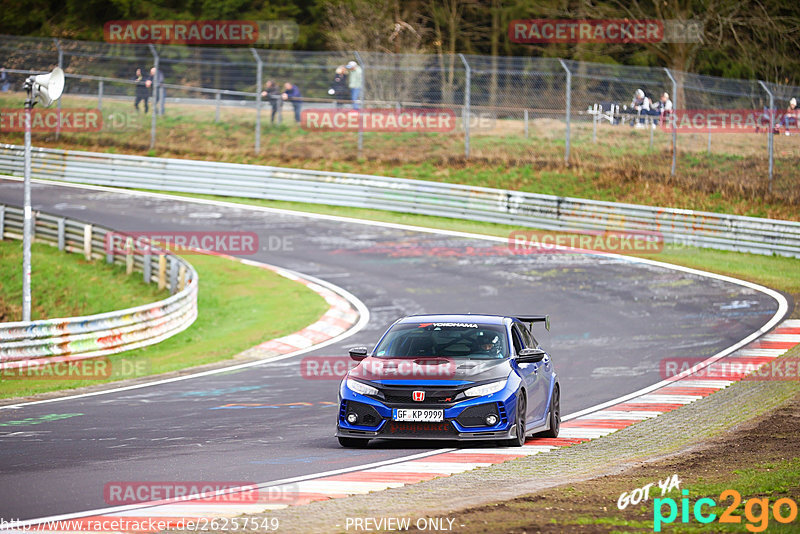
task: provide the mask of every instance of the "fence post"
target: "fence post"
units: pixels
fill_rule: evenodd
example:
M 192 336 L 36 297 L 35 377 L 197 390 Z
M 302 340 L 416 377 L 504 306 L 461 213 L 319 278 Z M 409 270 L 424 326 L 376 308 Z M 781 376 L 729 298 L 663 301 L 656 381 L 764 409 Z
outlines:
M 152 105 L 153 111 L 151 121 L 151 134 L 150 149 L 154 149 L 156 140 L 157 116 L 157 106 L 155 100 L 158 94 L 158 80 L 160 72 L 159 67 L 159 57 L 155 47 L 151 44 L 147 44 L 150 50 L 154 60 L 154 66 L 156 70 L 156 75 L 152 81 L 152 93 L 154 97 L 153 106 Z
M 60 45 L 60 41 L 54 38 L 53 40 L 58 52 L 58 67 L 63 70 L 63 51 Z M 57 105 L 58 117 L 61 118 L 61 108 L 62 110 L 61 97 L 57 101 Z M 55 134 L 57 140 L 60 135 L 60 119 L 56 125 L 56 130 Z
M 169 265 L 169 289 L 171 295 L 177 292 L 178 274 L 178 262 L 174 256 L 170 256 Z
M 104 85 L 103 79 L 99 81 L 98 90 L 98 110 L 102 111 L 102 104 Z
M 464 126 L 465 130 L 465 158 L 468 159 L 470 155 L 470 122 L 471 118 L 470 113 L 471 76 L 471 68 L 464 55 L 459 52 L 459 56 L 465 68 L 465 93 L 464 98 L 465 122 Z
M 216 102 L 215 117 L 215 123 L 218 123 L 220 119 L 220 113 L 221 95 L 220 91 L 217 91 L 215 97 Z
M 768 135 L 768 145 L 769 167 L 769 180 L 768 189 L 770 193 L 772 193 L 773 171 L 773 146 L 774 118 L 774 95 L 763 81 L 759 80 L 758 82 L 769 96 L 769 111 L 770 123 Z
M 260 151 L 261 119 L 261 107 L 262 77 L 263 63 L 256 49 L 250 47 L 250 50 L 254 57 L 257 63 L 256 86 L 256 118 L 255 141 L 255 152 L 257 155 Z
M 524 109 L 524 133 L 526 140 L 529 136 L 529 114 L 528 109 Z
M 152 271 L 151 256 L 148 252 L 143 255 L 143 279 L 146 284 L 150 284 L 152 281 Z
M 571 104 L 571 72 L 563 60 L 559 58 L 559 61 L 566 72 L 566 123 L 565 146 L 565 164 L 569 165 L 571 130 L 570 126 Z
M 677 133 L 676 116 L 678 107 L 677 96 L 677 83 L 671 72 L 668 68 L 663 68 L 672 83 L 672 95 L 673 109 L 671 117 L 672 125 L 672 154 L 671 175 L 674 176 L 676 172 L 677 144 Z
M 66 243 L 65 234 L 65 219 L 60 217 L 57 221 L 57 242 L 58 250 L 63 251 L 65 250 Z
M 593 106 L 593 115 L 592 119 L 593 123 L 592 138 L 592 142 L 595 143 L 597 142 L 597 131 L 598 113 L 603 110 L 596 102 Z
M 364 101 L 366 73 L 364 63 L 358 51 L 354 51 L 354 55 L 362 71 L 362 84 L 359 96 L 359 102 L 358 119 L 359 123 L 358 136 L 358 146 L 357 157 L 361 158 L 363 154 L 363 123 L 361 115 L 364 105 Z
M 134 266 L 134 261 L 133 240 L 131 236 L 126 239 L 125 251 L 126 249 L 126 274 L 128 275 L 132 274 Z
M 4 238 L 4 234 L 5 216 L 5 205 L 0 205 L 0 240 L 1 242 Z
M 83 245 L 85 259 L 88 261 L 92 261 L 92 225 L 88 224 L 84 224 L 84 241 Z
M 163 290 L 166 286 L 166 258 L 164 254 L 160 254 L 158 258 L 158 289 Z

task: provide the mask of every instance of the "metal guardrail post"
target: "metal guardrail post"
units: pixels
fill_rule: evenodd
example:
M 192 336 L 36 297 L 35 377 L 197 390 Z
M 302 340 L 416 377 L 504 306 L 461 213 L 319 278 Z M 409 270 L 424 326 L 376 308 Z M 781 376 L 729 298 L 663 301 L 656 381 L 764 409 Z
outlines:
M 262 79 L 263 63 L 256 49 L 250 47 L 250 50 L 256 61 L 257 66 L 256 83 L 256 111 L 255 144 L 255 152 L 257 155 L 260 151 L 261 121 L 261 106 L 262 100 L 261 96 L 262 88 Z
M 220 112 L 221 98 L 221 94 L 218 90 L 215 95 L 216 106 L 215 107 L 215 123 L 218 123 L 220 120 Z
M 358 136 L 358 148 L 357 155 L 360 159 L 363 155 L 363 122 L 361 116 L 364 106 L 364 101 L 366 73 L 365 65 L 358 51 L 354 51 L 354 55 L 362 71 L 362 83 L 359 95 L 359 102 L 358 119 L 359 123 Z
M 770 125 L 768 135 L 768 145 L 769 167 L 769 184 L 768 186 L 770 194 L 772 192 L 773 174 L 774 163 L 773 158 L 774 140 L 773 136 L 774 132 L 774 95 L 763 81 L 759 80 L 758 82 L 769 96 L 769 111 Z
M 85 224 L 84 229 L 83 244 L 84 256 L 87 261 L 92 261 L 92 224 Z
M 5 207 L 4 205 L 0 205 L 0 240 L 1 242 L 4 238 L 5 214 Z
M 169 288 L 170 294 L 174 294 L 177 290 L 178 276 L 178 263 L 173 256 L 169 256 Z
M 53 40 L 55 45 L 58 52 L 58 67 L 63 69 L 63 51 L 60 44 L 59 40 L 54 38 Z M 61 98 L 59 98 L 57 102 L 57 107 L 59 120 L 56 125 L 56 130 L 55 135 L 57 140 L 60 136 L 60 121 L 62 105 L 61 102 Z
M 676 173 L 677 145 L 677 131 L 676 116 L 678 107 L 677 96 L 677 83 L 671 72 L 668 68 L 663 68 L 672 83 L 672 95 L 673 109 L 670 120 L 672 121 L 672 155 L 671 174 L 673 177 Z
M 151 119 L 151 132 L 150 149 L 154 149 L 156 141 L 157 117 L 157 106 L 155 100 L 157 99 L 158 91 L 158 80 L 160 72 L 159 61 L 159 56 L 155 48 L 152 44 L 147 44 L 154 59 L 154 66 L 156 70 L 156 75 L 152 81 L 152 93 L 154 98 L 152 107 L 153 111 Z
M 466 113 L 464 129 L 465 127 L 465 158 L 469 159 L 470 153 L 470 123 L 471 119 L 470 112 L 470 102 L 471 80 L 471 68 L 464 55 L 459 52 L 459 56 L 465 68 L 465 84 L 464 107 Z
M 57 222 L 57 246 L 60 251 L 64 251 L 66 247 L 65 224 L 65 218 L 59 218 Z
M 152 283 L 152 262 L 150 254 L 146 253 L 147 254 L 143 254 L 143 279 L 146 284 Z
M 572 77 L 571 72 L 563 60 L 559 59 L 560 63 L 566 72 L 566 123 L 565 146 L 565 164 L 569 165 L 571 134 L 570 122 L 571 108 L 571 81 Z
M 98 110 L 102 110 L 102 104 L 103 96 L 104 84 L 103 80 L 100 80 L 98 84 Z

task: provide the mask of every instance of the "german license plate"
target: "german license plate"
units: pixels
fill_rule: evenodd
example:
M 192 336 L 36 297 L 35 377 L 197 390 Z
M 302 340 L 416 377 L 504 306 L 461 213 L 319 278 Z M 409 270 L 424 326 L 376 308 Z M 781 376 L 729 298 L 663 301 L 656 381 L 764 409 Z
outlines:
M 393 421 L 420 422 L 442 422 L 444 419 L 444 409 L 393 409 Z

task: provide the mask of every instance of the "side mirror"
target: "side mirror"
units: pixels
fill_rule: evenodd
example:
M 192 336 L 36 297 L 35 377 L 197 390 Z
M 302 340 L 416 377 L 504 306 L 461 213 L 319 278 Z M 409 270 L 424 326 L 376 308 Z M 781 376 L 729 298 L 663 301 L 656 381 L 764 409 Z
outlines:
M 363 346 L 355 347 L 349 349 L 349 355 L 352 359 L 356 361 L 360 361 L 366 358 L 368 353 L 367 347 Z
M 545 350 L 530 348 L 526 348 L 521 350 L 518 354 L 517 361 L 519 363 L 536 363 L 542 361 L 546 354 Z

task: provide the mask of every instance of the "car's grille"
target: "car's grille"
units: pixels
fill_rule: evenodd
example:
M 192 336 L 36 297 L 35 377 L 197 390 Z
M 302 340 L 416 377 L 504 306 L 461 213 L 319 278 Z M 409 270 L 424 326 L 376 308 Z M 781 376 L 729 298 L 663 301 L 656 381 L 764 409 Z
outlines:
M 498 416 L 498 423 L 502 423 L 497 403 L 489 403 L 469 407 L 462 412 L 456 419 L 457 422 L 464 427 L 483 427 L 487 426 L 485 420 L 486 416 L 493 414 Z
M 414 387 L 401 388 L 383 387 L 382 391 L 386 402 L 396 404 L 410 404 L 414 405 L 433 404 L 451 404 L 455 402 L 458 395 L 463 390 L 460 388 L 436 388 Z M 424 391 L 425 396 L 423 401 L 413 401 L 413 391 Z
M 403 422 L 389 421 L 383 435 L 395 437 L 457 437 L 458 433 L 454 426 L 448 421 L 442 422 Z
M 367 404 L 353 401 L 343 401 L 343 405 L 340 411 L 340 417 L 342 421 L 346 421 L 347 414 L 354 413 L 358 416 L 358 420 L 353 424 L 357 426 L 365 426 L 372 427 L 376 426 L 381 422 L 382 418 L 375 408 Z

